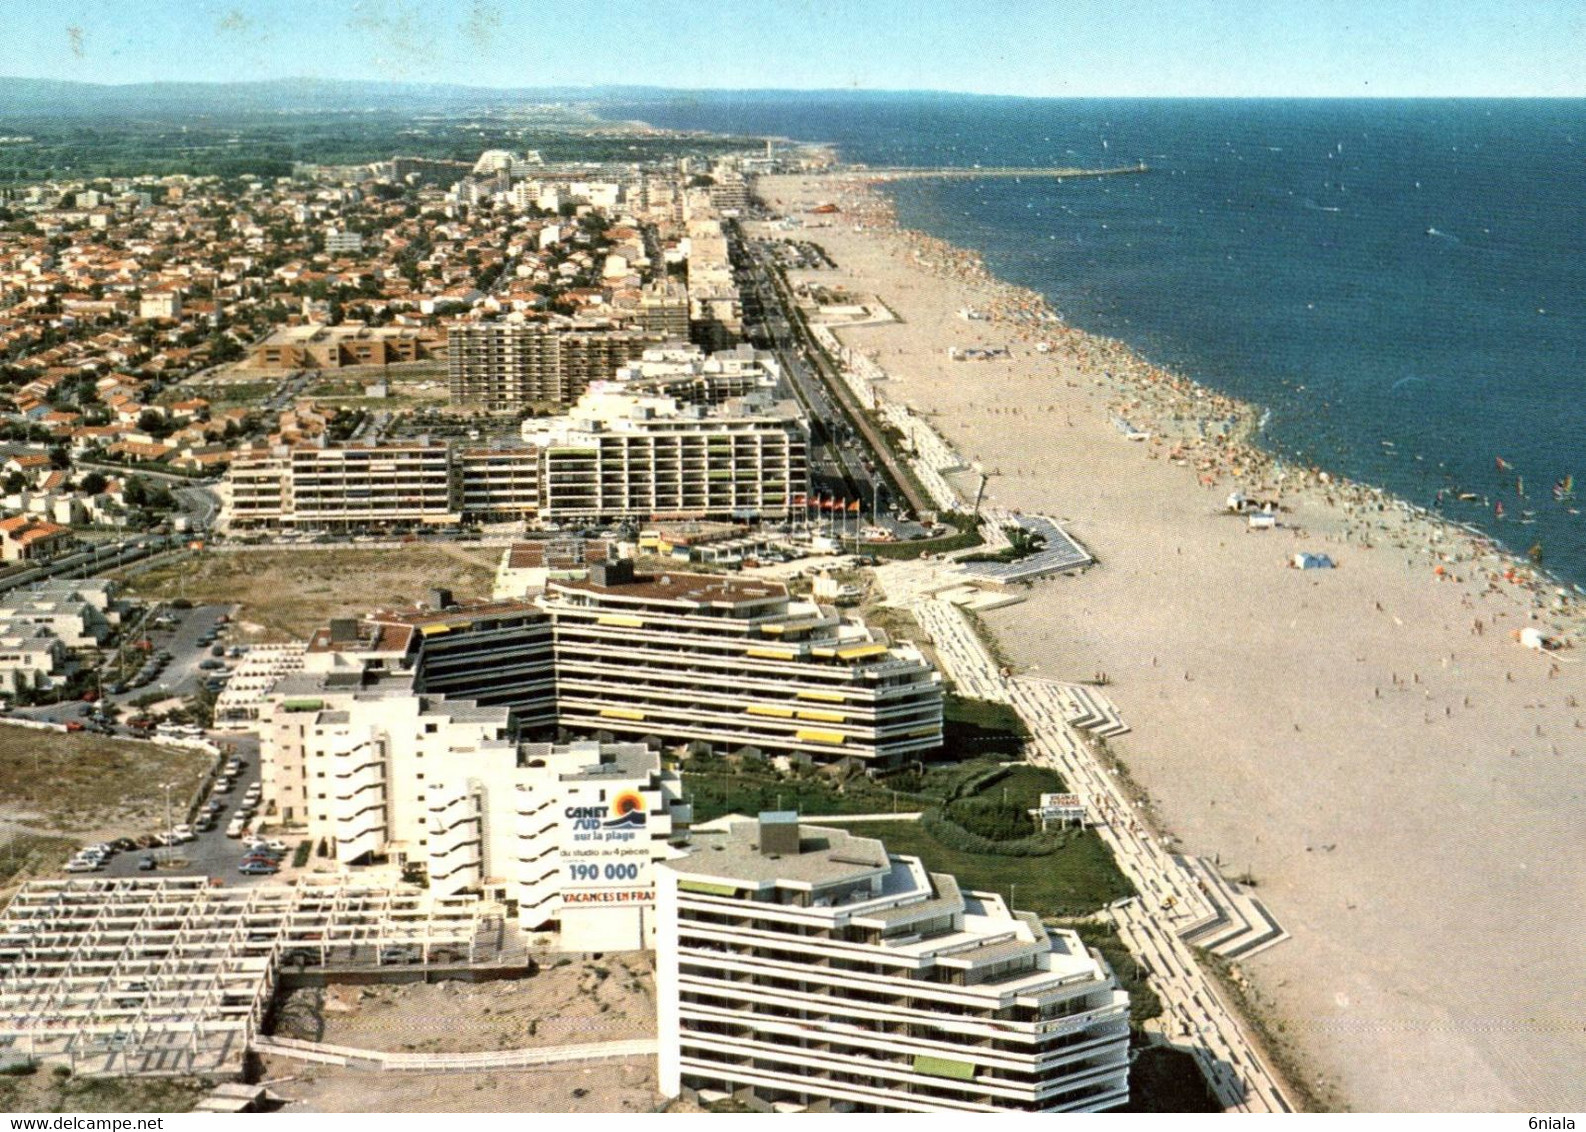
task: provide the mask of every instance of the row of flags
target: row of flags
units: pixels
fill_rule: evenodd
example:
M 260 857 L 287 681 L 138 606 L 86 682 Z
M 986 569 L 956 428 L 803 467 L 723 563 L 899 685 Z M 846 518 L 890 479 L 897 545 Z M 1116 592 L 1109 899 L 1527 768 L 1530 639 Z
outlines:
M 829 512 L 844 512 L 858 514 L 861 510 L 861 503 L 859 499 L 850 500 L 822 493 L 811 496 L 795 493 L 792 506 Z

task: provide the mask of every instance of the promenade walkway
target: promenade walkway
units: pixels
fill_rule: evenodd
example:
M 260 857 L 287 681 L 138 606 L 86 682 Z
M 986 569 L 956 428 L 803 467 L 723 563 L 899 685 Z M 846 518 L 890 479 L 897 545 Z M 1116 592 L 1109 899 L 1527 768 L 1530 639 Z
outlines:
M 1222 1106 L 1233 1111 L 1279 1112 L 1292 1110 L 1275 1078 L 1181 937 L 1214 924 L 1220 914 L 1195 878 L 1143 826 L 1113 773 L 1098 762 L 1067 721 L 1072 704 L 1063 697 L 1061 684 L 1027 677 L 1004 677 L 960 609 L 935 598 L 921 597 L 908 604 L 921 627 L 932 637 L 940 662 L 962 694 L 1009 704 L 1017 710 L 1031 732 L 1030 761 L 1059 770 L 1071 790 L 1085 796 L 1097 830 L 1140 895 L 1109 910 L 1123 938 L 1149 972 L 1166 1007 L 1170 1038 L 1189 1044 Z

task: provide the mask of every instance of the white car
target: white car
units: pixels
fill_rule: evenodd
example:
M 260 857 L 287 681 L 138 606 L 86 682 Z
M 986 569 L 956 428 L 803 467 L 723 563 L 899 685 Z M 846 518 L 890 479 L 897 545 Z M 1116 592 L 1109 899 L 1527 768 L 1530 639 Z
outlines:
M 174 827 L 170 832 L 169 836 L 172 844 L 181 844 L 196 840 L 197 835 L 191 826 L 186 824 Z
M 71 873 L 95 872 L 103 868 L 103 862 L 98 860 L 75 858 L 66 864 L 65 871 Z

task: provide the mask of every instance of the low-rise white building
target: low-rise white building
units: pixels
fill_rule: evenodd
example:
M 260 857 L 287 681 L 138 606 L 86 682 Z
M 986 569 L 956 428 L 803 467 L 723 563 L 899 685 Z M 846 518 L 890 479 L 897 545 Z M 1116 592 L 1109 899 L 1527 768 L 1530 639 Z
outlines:
M 66 645 L 46 627 L 40 626 L 30 631 L 0 635 L 0 691 L 13 695 L 21 691 L 51 687 L 52 677 L 64 672 L 67 659 Z

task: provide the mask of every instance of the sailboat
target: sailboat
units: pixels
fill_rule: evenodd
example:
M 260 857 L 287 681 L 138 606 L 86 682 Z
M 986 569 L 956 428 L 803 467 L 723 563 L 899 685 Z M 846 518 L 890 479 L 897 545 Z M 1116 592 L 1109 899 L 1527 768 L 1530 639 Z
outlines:
M 1557 481 L 1553 488 L 1554 500 L 1563 502 L 1574 498 L 1573 475 L 1569 474 Z

